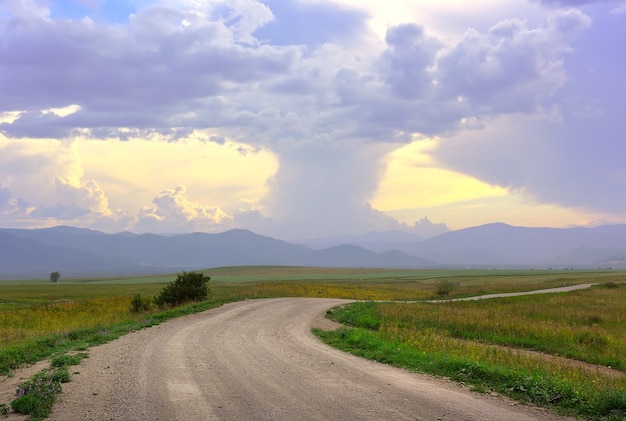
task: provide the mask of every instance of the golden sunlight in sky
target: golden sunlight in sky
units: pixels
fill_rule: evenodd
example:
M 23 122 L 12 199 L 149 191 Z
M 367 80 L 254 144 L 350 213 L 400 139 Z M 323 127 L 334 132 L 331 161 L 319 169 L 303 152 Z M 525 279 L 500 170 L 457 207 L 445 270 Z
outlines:
M 267 193 L 266 180 L 274 174 L 278 167 L 278 161 L 272 153 L 265 150 L 254 151 L 249 146 L 226 141 L 223 145 L 193 136 L 176 142 L 155 141 L 136 139 L 125 141 L 114 141 L 98 142 L 87 140 L 79 141 L 78 147 L 85 172 L 85 179 L 96 179 L 109 198 L 111 208 L 128 208 L 129 203 L 138 208 L 148 203 L 165 188 L 174 188 L 179 185 L 185 186 L 189 200 L 210 206 L 216 204 L 229 213 L 243 206 L 247 208 L 257 203 Z
M 428 152 L 436 147 L 436 141 L 420 140 L 400 148 L 389 155 L 388 165 L 377 191 L 371 201 L 373 207 L 390 215 L 399 221 L 410 225 L 424 217 L 430 217 L 433 223 L 446 222 L 449 228 L 455 229 L 501 221 L 521 226 L 543 226 L 562 227 L 572 225 L 586 225 L 594 223 L 594 217 L 582 211 L 545 204 L 534 204 L 522 195 L 497 186 L 492 186 L 469 176 L 444 169 L 436 166 Z M 606 215 L 608 221 L 616 216 Z
M 371 201 L 372 207 L 385 212 L 391 212 L 406 209 L 439 207 L 479 198 L 503 197 L 507 195 L 507 190 L 501 188 L 488 185 L 471 177 L 441 168 L 437 168 L 428 154 L 429 150 L 436 147 L 436 142 L 422 140 L 414 142 L 399 149 L 390 154 L 387 168 L 375 194 Z M 401 221 L 411 224 L 427 214 L 411 218 L 408 214 Z
M 375 208 L 385 211 L 389 210 L 411 208 L 416 206 L 423 207 L 430 207 L 453 203 L 462 202 L 470 199 L 488 197 L 499 197 L 507 195 L 506 189 L 490 186 L 471 177 L 436 167 L 427 153 L 431 149 L 435 147 L 435 142 L 429 141 L 416 141 L 395 151 L 390 155 L 387 169 L 372 203 Z

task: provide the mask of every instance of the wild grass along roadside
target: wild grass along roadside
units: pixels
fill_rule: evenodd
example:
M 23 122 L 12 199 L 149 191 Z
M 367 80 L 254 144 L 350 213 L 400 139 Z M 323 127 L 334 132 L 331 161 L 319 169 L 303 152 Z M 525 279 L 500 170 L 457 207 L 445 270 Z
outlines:
M 131 311 L 133 297 L 154 296 L 173 276 L 146 277 L 123 279 L 85 279 L 69 280 L 56 284 L 41 282 L 0 282 L 0 375 L 9 375 L 14 369 L 43 360 L 54 354 L 81 350 L 113 340 L 129 332 L 154 325 L 168 319 L 209 309 L 230 301 L 252 298 L 293 296 L 355 299 L 362 300 L 414 300 L 432 298 L 436 295 L 437 286 L 444 282 L 455 282 L 454 296 L 462 296 L 498 292 L 510 292 L 545 288 L 585 282 L 610 282 L 623 278 L 622 274 L 611 272 L 531 271 L 440 271 L 271 267 L 236 267 L 215 269 L 203 272 L 212 277 L 211 300 L 163 311 L 148 305 L 135 312 Z M 606 323 L 606 318 L 590 316 L 589 321 Z M 9 408 L 0 402 L 0 414 Z
M 431 303 L 358 303 L 335 309 L 329 314 L 332 319 L 351 326 L 334 332 L 315 331 L 317 335 L 329 344 L 358 355 L 417 371 L 451 378 L 471 385 L 476 391 L 494 391 L 521 401 L 554 408 L 559 412 L 595 419 L 625 420 L 626 416 L 626 310 L 626 283 L 617 288 L 608 288 L 606 284 L 587 290 L 568 293 L 467 302 Z M 581 364 L 562 363 L 560 359 L 548 359 L 534 353 L 523 352 L 526 347 L 546 353 L 613 367 L 621 371 L 622 375 L 612 375 L 586 368 Z

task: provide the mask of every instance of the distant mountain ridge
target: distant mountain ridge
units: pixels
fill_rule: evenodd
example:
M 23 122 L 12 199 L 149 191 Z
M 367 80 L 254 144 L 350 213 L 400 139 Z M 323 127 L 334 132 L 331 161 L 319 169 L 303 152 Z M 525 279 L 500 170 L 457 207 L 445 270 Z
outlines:
M 206 269 L 212 267 L 239 265 L 274 265 L 340 267 L 422 267 L 434 263 L 401 252 L 380 254 L 357 246 L 344 246 L 320 251 L 257 234 L 247 230 L 236 229 L 217 234 L 197 233 L 166 236 L 151 234 L 134 234 L 126 232 L 114 234 L 108 234 L 98 231 L 62 226 L 44 229 L 0 229 L 0 279 L 47 278 L 52 271 L 59 271 L 66 277 L 114 275 L 124 275 Z
M 171 272 L 237 265 L 288 265 L 292 266 L 409 268 L 472 267 L 514 268 L 519 267 L 626 268 L 626 224 L 601 226 L 594 228 L 530 228 L 494 223 L 449 232 L 424 240 L 406 233 L 392 232 L 309 240 L 303 245 L 256 234 L 248 230 L 236 229 L 217 234 L 199 233 L 168 235 L 121 233 L 109 234 L 93 230 L 63 226 L 43 229 L 0 229 L 0 279 L 47 278 L 52 271 L 59 271 L 65 276 L 111 276 Z
M 592 228 L 541 228 L 517 227 L 501 223 L 493 223 L 445 233 L 408 247 L 399 248 L 405 253 L 418 254 L 426 258 L 432 259 L 442 264 L 470 265 L 529 266 L 548 267 L 552 265 L 562 267 L 605 267 L 605 262 L 618 255 L 623 255 L 626 250 L 626 224 L 601 226 Z M 586 248 L 584 255 L 579 252 Z M 578 249 L 579 253 L 571 254 Z
M 439 266 L 450 267 L 556 267 L 588 268 L 613 266 L 626 268 L 626 224 L 616 225 L 607 225 L 591 228 L 541 228 L 517 227 L 502 223 L 493 223 L 444 233 L 437 236 L 422 240 L 407 233 L 401 236 L 394 232 L 386 233 L 370 233 L 360 236 L 320 238 L 306 241 L 304 245 L 330 247 L 347 240 L 362 247 L 377 251 L 394 249 L 406 254 L 427 259 Z

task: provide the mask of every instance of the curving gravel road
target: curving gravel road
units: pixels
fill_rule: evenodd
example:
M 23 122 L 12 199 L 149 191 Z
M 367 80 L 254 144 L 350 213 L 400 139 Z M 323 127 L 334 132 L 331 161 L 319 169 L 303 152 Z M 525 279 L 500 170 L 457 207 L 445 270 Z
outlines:
M 230 304 L 198 314 L 172 320 L 157 326 L 129 334 L 113 342 L 92 349 L 60 396 L 50 420 L 162 420 L 399 420 L 563 420 L 543 410 L 516 404 L 502 397 L 481 395 L 448 381 L 411 373 L 344 353 L 323 344 L 311 334 L 311 327 L 327 309 L 350 301 L 334 299 L 283 298 L 245 301 Z

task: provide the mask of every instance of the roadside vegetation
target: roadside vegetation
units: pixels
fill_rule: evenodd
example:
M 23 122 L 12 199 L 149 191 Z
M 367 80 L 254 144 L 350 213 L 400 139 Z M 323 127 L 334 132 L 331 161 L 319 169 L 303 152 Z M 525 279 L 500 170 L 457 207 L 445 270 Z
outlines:
M 626 420 L 626 294 L 626 283 L 602 283 L 590 289 L 560 294 L 535 295 L 475 301 L 432 303 L 384 303 L 364 302 L 334 309 L 328 313 L 332 319 L 350 326 L 333 332 L 316 332 L 325 342 L 352 353 L 419 372 L 448 377 L 472 386 L 475 390 L 486 393 L 499 393 L 521 401 L 554 408 L 557 412 L 594 419 Z
M 68 367 L 80 364 L 81 360 L 87 357 L 88 353 L 83 353 L 63 354 L 58 354 L 50 358 L 50 367 L 40 371 L 19 386 L 15 394 L 16 398 L 10 403 L 11 408 L 17 413 L 29 415 L 29 420 L 40 420 L 48 417 L 56 400 L 57 396 L 62 390 L 62 383 L 68 383 L 71 379 L 71 375 Z M 8 407 L 4 404 L 6 409 L 8 414 Z
M 170 318 L 201 311 L 232 301 L 253 298 L 294 296 L 391 301 L 410 301 L 458 297 L 501 292 L 514 292 L 586 283 L 602 284 L 591 289 L 564 294 L 541 295 L 473 302 L 415 303 L 361 303 L 333 310 L 331 316 L 351 326 L 335 332 L 316 332 L 328 343 L 354 353 L 418 371 L 446 376 L 465 383 L 482 392 L 495 392 L 588 418 L 626 420 L 626 322 L 626 274 L 622 272 L 579 271 L 416 270 L 334 269 L 282 267 L 232 267 L 213 269 L 194 274 L 186 285 L 196 285 L 193 299 L 178 299 L 188 274 L 173 276 L 103 279 L 68 279 L 55 283 L 43 281 L 0 282 L 0 375 L 6 376 L 16 369 L 59 354 L 79 352 L 114 339 L 129 332 L 154 325 Z M 614 368 L 609 374 L 579 367 L 570 361 L 582 361 Z M 536 350 L 544 354 L 534 356 L 517 350 Z M 10 405 L 0 401 L 0 411 L 7 411 Z M 555 361 L 545 359 L 545 355 L 559 356 Z

